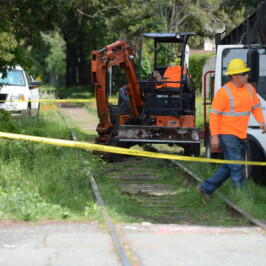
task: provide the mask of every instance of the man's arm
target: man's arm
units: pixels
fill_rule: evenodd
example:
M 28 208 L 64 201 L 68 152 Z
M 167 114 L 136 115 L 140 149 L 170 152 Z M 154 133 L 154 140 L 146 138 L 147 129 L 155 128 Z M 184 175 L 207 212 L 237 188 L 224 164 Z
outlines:
M 152 74 L 152 77 L 156 79 L 156 81 L 162 82 L 160 81 L 162 81 L 162 77 L 158 71 L 154 71 Z

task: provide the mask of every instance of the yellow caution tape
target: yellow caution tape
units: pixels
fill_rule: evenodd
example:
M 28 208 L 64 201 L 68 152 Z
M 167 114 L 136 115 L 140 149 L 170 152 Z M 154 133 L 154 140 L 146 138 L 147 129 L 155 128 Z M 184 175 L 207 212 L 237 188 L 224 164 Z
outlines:
M 0 100 L 0 104 L 2 102 L 41 102 L 49 102 L 66 103 L 87 103 L 96 102 L 96 99 L 42 99 L 38 100 Z M 118 101 L 116 100 L 118 99 L 108 99 L 108 101 L 113 103 Z M 203 98 L 196 98 L 196 100 L 203 101 Z
M 236 164 L 242 164 L 251 165 L 266 166 L 266 162 L 255 162 L 235 161 L 215 159 L 211 159 L 195 157 L 175 155 L 159 153 L 137 150 L 123 148 L 111 146 L 95 144 L 74 141 L 57 139 L 48 138 L 32 136 L 2 132 L 0 132 L 0 137 L 12 139 L 15 139 L 47 144 L 54 145 L 76 148 L 92 150 L 102 152 L 121 154 L 133 156 L 148 157 L 152 158 L 165 159 L 170 159 L 183 161 L 213 163 L 217 163 L 221 164 L 225 163 Z
M 80 103 L 85 103 L 96 102 L 96 99 L 43 99 L 41 100 L 0 100 L 0 102 L 50 102 L 67 103 L 71 103 L 75 102 Z M 109 102 L 115 102 L 118 100 L 116 99 L 109 99 Z

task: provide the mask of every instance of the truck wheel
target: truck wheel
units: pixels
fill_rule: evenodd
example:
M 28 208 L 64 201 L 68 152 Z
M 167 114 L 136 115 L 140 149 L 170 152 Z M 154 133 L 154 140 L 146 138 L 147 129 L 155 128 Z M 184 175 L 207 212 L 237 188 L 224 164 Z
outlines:
M 39 118 L 40 108 L 40 104 L 39 104 L 37 109 L 36 112 L 35 118 L 38 119 Z
M 246 178 L 251 178 L 253 179 L 255 183 L 266 185 L 266 168 L 265 166 L 261 166 L 245 165 L 245 170 Z M 245 161 L 258 161 L 262 162 L 266 159 L 264 154 L 262 150 L 256 142 L 249 139 L 248 138 L 245 156 Z

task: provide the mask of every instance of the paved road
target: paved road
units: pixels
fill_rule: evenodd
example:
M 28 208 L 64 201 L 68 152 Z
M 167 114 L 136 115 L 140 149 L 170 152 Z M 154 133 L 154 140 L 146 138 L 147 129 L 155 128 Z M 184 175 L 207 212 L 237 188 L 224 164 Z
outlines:
M 130 250 L 133 265 L 155 266 L 182 265 L 193 265 L 198 266 L 219 265 L 264 266 L 266 261 L 266 233 L 258 228 L 236 228 L 206 227 L 175 225 L 126 224 L 119 224 L 117 229 L 126 250 Z M 121 265 L 110 237 L 106 230 L 97 223 L 73 222 L 53 222 L 36 224 L 23 222 L 24 223 L 0 223 L 0 265 L 9 266 L 25 265 L 29 266 L 46 265 L 91 265 L 95 266 L 100 265 Z
M 69 223 L 61 222 L 59 223 L 53 223 L 39 224 L 35 225 L 31 223 L 17 223 L 8 225 L 0 226 L 0 265 L 7 266 L 11 265 L 14 266 L 23 265 L 27 266 L 50 265 L 60 265 L 64 266 L 71 265 L 75 266 L 82 265 L 120 265 L 116 256 L 111 239 L 105 230 L 101 229 L 97 223 Z
M 173 225 L 122 225 L 122 230 L 124 231 L 129 244 L 132 248 L 133 253 L 139 258 L 141 265 L 163 266 L 184 266 L 188 265 L 203 266 L 248 266 L 255 265 L 266 266 L 266 233 L 257 228 L 234 228 L 208 227 Z

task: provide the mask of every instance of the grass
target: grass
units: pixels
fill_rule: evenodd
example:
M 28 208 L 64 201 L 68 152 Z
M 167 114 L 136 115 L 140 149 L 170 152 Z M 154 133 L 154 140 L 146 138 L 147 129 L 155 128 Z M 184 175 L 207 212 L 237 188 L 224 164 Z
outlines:
M 84 166 L 88 167 L 96 179 L 108 210 L 115 221 L 126 222 L 144 221 L 141 217 L 148 217 L 149 213 L 138 206 L 135 202 L 121 194 L 109 176 L 114 173 L 110 166 L 96 157 L 89 151 L 82 151 L 82 159 L 78 150 L 60 147 L 14 140 L 0 139 L 1 146 L 0 153 L 0 219 L 31 220 L 57 219 L 84 220 L 101 220 L 100 209 L 96 203 Z M 231 225 L 235 222 L 224 213 L 220 217 L 216 211 L 221 209 L 225 212 L 224 204 L 216 195 L 209 206 L 203 205 L 194 187 L 188 188 L 184 182 L 178 178 L 178 174 L 175 169 L 171 167 L 162 160 L 144 158 L 150 163 L 149 169 L 162 176 L 165 184 L 174 184 L 176 188 L 176 195 L 175 200 L 183 207 L 190 207 L 193 211 L 205 213 L 211 225 Z M 71 139 L 70 132 L 66 124 L 58 114 L 53 106 L 43 106 L 39 119 L 30 119 L 10 120 L 8 113 L 0 112 L 0 125 L 2 131 L 31 135 L 63 139 Z M 234 189 L 229 179 L 221 188 L 221 192 L 235 203 L 259 219 L 266 220 L 266 188 L 256 185 L 250 179 L 246 183 L 249 193 Z M 192 162 L 184 164 L 204 180 L 213 174 L 219 165 Z M 95 132 L 85 132 L 78 129 L 74 122 L 70 122 L 79 140 L 84 141 L 95 136 Z M 164 152 L 177 153 L 183 152 L 177 148 L 169 148 L 163 145 Z M 196 110 L 201 111 L 202 101 L 198 100 Z M 198 125 L 203 125 L 202 120 L 198 119 Z M 47 99 L 51 98 L 50 94 L 46 94 Z M 95 108 L 89 107 L 95 113 Z M 234 221 L 239 224 L 239 219 Z
M 196 191 L 196 184 L 192 184 L 183 178 L 182 171 L 178 170 L 171 164 L 163 160 L 158 159 L 138 158 L 138 171 L 152 172 L 152 176 L 160 177 L 160 181 L 152 181 L 155 184 L 171 185 L 174 189 L 174 195 L 168 197 L 173 203 L 173 207 L 177 207 L 182 213 L 180 217 L 175 213 L 171 212 L 166 214 L 167 217 L 162 216 L 161 212 L 165 210 L 156 205 L 156 208 L 148 208 L 145 206 L 149 200 L 146 200 L 141 204 L 132 197 L 125 194 L 121 194 L 121 189 L 116 184 L 115 178 L 128 168 L 136 168 L 136 159 L 132 157 L 124 161 L 114 165 L 110 164 L 106 165 L 105 174 L 96 178 L 103 198 L 110 212 L 117 222 L 132 222 L 171 223 L 174 221 L 179 223 L 208 225 L 229 226 L 249 223 L 245 218 L 233 217 L 229 216 L 224 202 L 220 198 L 215 197 L 211 204 L 207 206 L 203 204 L 200 197 Z M 163 200 L 165 196 L 160 197 L 156 197 Z M 145 169 L 142 169 L 142 165 L 145 165 Z M 137 194 L 140 196 L 146 196 L 143 194 Z M 149 184 L 153 183 L 150 180 Z
M 57 219 L 86 220 L 101 219 L 99 208 L 95 202 L 92 190 L 85 169 L 84 164 L 88 165 L 93 169 L 98 169 L 102 167 L 96 158 L 89 151 L 84 154 L 85 161 L 81 159 L 78 150 L 61 147 L 15 140 L 1 139 L 0 160 L 0 219 L 31 220 Z M 65 123 L 54 108 L 42 111 L 38 120 L 34 119 L 29 120 L 25 119 L 13 120 L 8 119 L 9 113 L 1 113 L 5 120 L 1 120 L 8 132 L 63 139 L 70 139 L 71 135 Z
M 202 99 L 201 95 L 197 95 L 196 102 L 196 127 L 200 127 L 203 131 L 204 127 L 204 114 L 203 101 L 203 97 Z M 207 115 L 206 119 L 208 123 L 208 116 L 210 108 L 210 105 L 207 105 L 206 111 Z
M 58 88 L 55 90 L 57 97 L 58 97 L 62 99 L 89 99 L 93 97 L 93 95 L 92 88 L 85 86 L 78 86 L 74 87 L 70 87 L 66 88 L 67 87 Z
M 248 212 L 256 218 L 266 221 L 266 187 L 256 184 L 251 180 L 246 180 L 243 189 L 235 189 L 230 178 L 221 186 L 221 187 L 218 191 L 228 198 L 236 205 Z M 190 163 L 184 162 L 183 163 L 186 167 L 191 170 L 199 176 L 203 181 L 210 177 L 218 169 L 219 165 L 207 163 L 200 163 L 194 162 Z
M 245 181 L 245 186 L 242 190 L 238 190 L 234 188 L 230 177 L 221 187 L 218 191 L 228 198 L 236 205 L 248 212 L 256 218 L 266 221 L 266 187 L 254 183 L 250 178 Z M 186 162 L 182 162 L 182 164 L 189 169 L 204 181 L 213 175 L 219 168 L 220 164 L 209 163 L 191 162 Z M 169 147 L 165 145 L 155 145 L 161 152 L 173 154 L 183 154 L 183 149 L 176 146 L 172 147 Z M 205 157 L 205 150 L 202 148 L 201 157 Z

